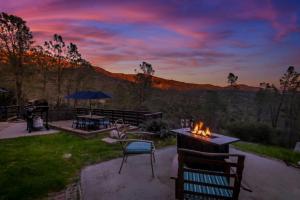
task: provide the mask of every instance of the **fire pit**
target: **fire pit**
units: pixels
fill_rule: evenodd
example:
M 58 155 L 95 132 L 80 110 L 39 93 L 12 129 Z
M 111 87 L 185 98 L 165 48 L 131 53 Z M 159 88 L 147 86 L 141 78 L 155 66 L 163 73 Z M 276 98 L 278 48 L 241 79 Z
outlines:
M 235 142 L 239 141 L 239 139 L 237 138 L 221 135 L 222 134 L 212 133 L 209 128 L 210 127 L 205 127 L 203 122 L 198 122 L 196 123 L 191 125 L 192 128 L 185 128 L 175 129 L 171 131 L 177 134 L 177 148 L 182 148 L 189 149 L 206 152 L 219 153 L 229 153 L 229 144 Z

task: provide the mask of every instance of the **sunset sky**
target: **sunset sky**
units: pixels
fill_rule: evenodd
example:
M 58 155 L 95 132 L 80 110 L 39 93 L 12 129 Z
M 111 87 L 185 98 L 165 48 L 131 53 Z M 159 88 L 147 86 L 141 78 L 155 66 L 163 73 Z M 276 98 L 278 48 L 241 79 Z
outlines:
M 62 35 L 65 40 L 77 44 L 83 56 L 93 64 L 113 72 L 134 73 L 134 69 L 143 61 L 150 62 L 156 71 L 155 75 L 166 78 L 195 83 L 209 83 L 217 85 L 225 85 L 227 74 L 232 72 L 239 76 L 239 82 L 256 86 L 263 81 L 276 82 L 289 65 L 294 65 L 299 72 L 300 68 L 300 0 L 294 0 L 156 0 L 51 0 L 0 0 L 0 10 L 12 14 L 22 17 L 28 24 L 35 37 L 36 43 L 41 45 L 43 41 L 51 39 L 54 33 Z

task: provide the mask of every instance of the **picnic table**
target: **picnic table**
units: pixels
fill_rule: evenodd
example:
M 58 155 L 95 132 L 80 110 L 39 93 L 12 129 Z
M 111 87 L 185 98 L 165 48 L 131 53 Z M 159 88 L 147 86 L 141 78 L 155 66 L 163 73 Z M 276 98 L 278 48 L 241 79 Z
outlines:
M 106 127 L 109 125 L 109 121 L 106 116 L 94 115 L 80 115 L 76 116 L 76 128 L 84 128 L 90 130 L 88 129 L 93 129 L 100 128 L 102 125 Z

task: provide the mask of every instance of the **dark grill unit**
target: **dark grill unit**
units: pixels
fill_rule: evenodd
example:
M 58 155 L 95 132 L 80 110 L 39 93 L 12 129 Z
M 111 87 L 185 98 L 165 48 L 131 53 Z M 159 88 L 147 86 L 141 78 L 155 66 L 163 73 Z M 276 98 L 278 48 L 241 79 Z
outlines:
M 48 113 L 49 109 L 48 102 L 45 100 L 34 100 L 36 101 L 31 101 L 25 106 L 24 107 L 24 116 L 26 120 L 27 124 L 27 130 L 30 134 L 31 131 L 37 130 L 34 126 L 34 119 L 37 117 L 41 117 L 43 120 L 43 124 L 46 129 L 49 130 L 48 123 Z

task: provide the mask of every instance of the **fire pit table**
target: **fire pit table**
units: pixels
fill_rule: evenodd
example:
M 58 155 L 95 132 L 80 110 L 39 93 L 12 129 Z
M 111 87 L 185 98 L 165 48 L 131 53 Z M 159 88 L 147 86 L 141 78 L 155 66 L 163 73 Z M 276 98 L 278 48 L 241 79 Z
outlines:
M 189 128 L 181 128 L 179 129 L 178 129 L 170 130 L 177 135 L 177 148 L 182 148 L 200 151 L 206 152 L 217 153 L 229 153 L 229 144 L 235 142 L 239 141 L 240 139 L 232 137 L 221 135 L 222 134 L 213 133 L 212 132 L 210 136 L 203 136 L 192 133 L 191 129 Z

